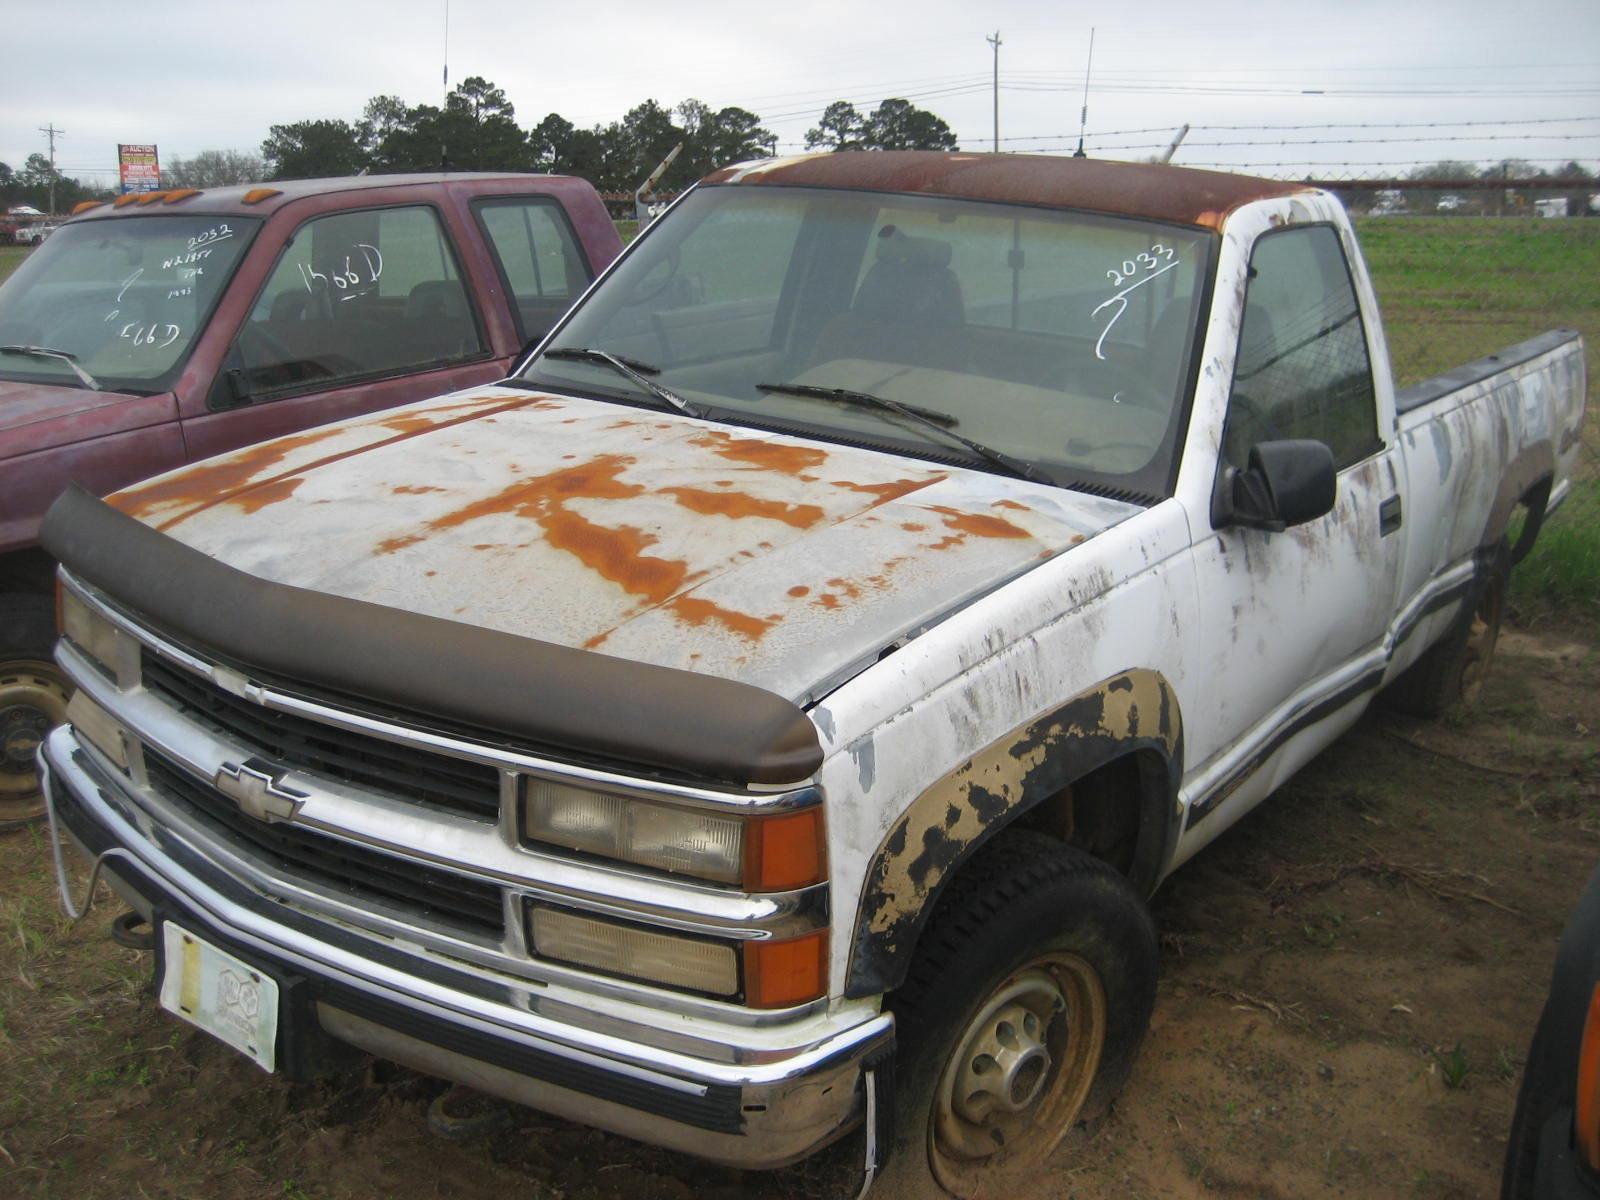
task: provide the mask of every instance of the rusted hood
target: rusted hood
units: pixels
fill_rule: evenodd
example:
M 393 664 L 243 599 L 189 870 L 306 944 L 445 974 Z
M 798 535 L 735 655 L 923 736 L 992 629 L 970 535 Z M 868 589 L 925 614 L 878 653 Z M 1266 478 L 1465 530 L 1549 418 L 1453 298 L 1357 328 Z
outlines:
M 70 386 L 0 381 L 0 460 L 135 429 L 176 419 L 175 400 L 170 393 L 142 396 Z
M 629 659 L 736 679 L 802 703 L 894 641 L 1138 511 L 1134 506 L 976 472 L 581 399 L 490 387 L 293 436 L 159 478 L 113 497 L 115 505 L 197 549 L 259 577 Z

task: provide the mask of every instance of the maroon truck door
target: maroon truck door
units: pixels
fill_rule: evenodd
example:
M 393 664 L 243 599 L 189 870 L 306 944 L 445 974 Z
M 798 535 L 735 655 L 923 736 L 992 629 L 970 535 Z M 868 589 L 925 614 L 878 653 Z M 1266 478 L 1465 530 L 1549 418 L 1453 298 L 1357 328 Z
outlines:
M 505 342 L 503 316 L 487 322 L 479 297 L 494 297 L 498 282 L 469 276 L 458 246 L 463 233 L 433 195 L 418 189 L 395 189 L 380 206 L 371 202 L 307 217 L 294 227 L 241 316 L 236 302 L 218 313 L 220 327 L 229 308 L 235 313 L 213 380 L 179 396 L 189 458 L 199 459 L 283 434 L 503 378 L 516 347 Z M 274 229 L 269 225 L 257 250 L 272 254 Z

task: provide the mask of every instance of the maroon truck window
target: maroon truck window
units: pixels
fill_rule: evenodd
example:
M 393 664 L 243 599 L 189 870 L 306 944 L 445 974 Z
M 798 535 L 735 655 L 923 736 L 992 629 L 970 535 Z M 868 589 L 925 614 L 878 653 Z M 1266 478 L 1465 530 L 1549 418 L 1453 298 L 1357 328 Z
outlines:
M 260 401 L 349 382 L 460 362 L 485 354 L 484 340 L 454 255 L 434 209 L 419 205 L 333 214 L 308 221 L 294 235 L 257 300 L 229 358 L 224 402 Z
M 558 203 L 547 197 L 517 197 L 478 202 L 475 207 L 482 228 L 495 256 L 524 343 L 543 337 L 593 278 L 574 235 Z

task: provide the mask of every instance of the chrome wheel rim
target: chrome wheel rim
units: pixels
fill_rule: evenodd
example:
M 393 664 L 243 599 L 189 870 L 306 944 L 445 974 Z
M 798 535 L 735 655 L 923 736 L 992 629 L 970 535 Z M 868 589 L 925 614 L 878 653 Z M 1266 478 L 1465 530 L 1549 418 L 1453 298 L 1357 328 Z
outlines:
M 1086 1100 L 1100 1061 L 1105 1036 L 1106 1012 L 1104 986 L 1088 962 L 1075 954 L 1056 952 L 1038 955 L 1010 974 L 980 1002 L 954 1043 L 955 1049 L 941 1074 L 930 1119 L 929 1140 L 930 1161 L 939 1183 L 959 1195 L 970 1194 L 979 1176 L 990 1173 L 1002 1160 L 1010 1166 L 1036 1162 L 1048 1155 L 1072 1126 Z
M 0 827 L 34 819 L 43 813 L 44 801 L 34 757 L 37 747 L 49 730 L 65 721 L 70 689 L 55 665 L 37 660 L 21 660 L 0 665 Z

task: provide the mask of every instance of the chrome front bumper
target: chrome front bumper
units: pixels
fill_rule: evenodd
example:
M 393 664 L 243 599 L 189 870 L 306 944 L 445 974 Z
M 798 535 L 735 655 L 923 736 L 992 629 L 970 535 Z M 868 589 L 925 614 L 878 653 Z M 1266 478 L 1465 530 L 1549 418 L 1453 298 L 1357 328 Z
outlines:
M 89 859 L 101 859 L 104 874 L 131 905 L 147 915 L 170 916 L 241 956 L 306 981 L 321 1031 L 369 1052 L 569 1119 L 725 1164 L 751 1168 L 779 1167 L 804 1157 L 863 1121 L 872 1086 L 887 1067 L 893 1043 L 892 1017 L 881 1013 L 860 1021 L 808 1010 L 790 1027 L 749 1027 L 678 1014 L 665 1029 L 660 1012 L 630 1016 L 613 1005 L 587 1015 L 571 995 L 542 994 L 523 980 L 512 981 L 318 916 L 227 874 L 143 807 L 135 791 L 76 737 L 69 726 L 52 732 L 38 753 L 53 821 Z

